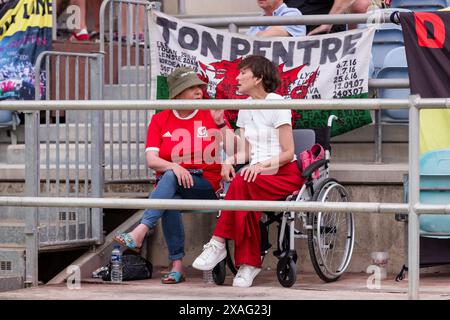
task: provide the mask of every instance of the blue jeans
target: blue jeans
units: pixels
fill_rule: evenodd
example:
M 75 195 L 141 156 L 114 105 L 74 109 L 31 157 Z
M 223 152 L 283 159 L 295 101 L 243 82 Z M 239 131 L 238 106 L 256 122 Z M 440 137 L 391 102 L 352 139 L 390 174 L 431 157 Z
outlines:
M 151 229 L 155 227 L 158 219 L 162 218 L 162 224 L 164 236 L 169 250 L 169 259 L 172 261 L 181 259 L 185 255 L 184 248 L 184 229 L 180 210 L 146 209 L 144 213 L 141 223 L 145 225 Z M 178 185 L 177 177 L 170 169 L 160 176 L 155 190 L 149 196 L 150 199 L 217 199 L 212 186 L 209 181 L 204 178 L 200 175 L 192 175 L 194 183 L 193 187 L 188 189 Z

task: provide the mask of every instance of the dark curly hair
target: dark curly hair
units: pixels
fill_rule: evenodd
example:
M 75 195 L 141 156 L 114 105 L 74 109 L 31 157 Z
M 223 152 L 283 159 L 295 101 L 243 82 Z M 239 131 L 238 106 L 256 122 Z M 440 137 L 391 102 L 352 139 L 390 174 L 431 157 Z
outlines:
M 264 90 L 269 93 L 274 92 L 280 86 L 281 82 L 280 75 L 277 66 L 269 60 L 263 56 L 255 55 L 249 55 L 240 62 L 238 66 L 239 69 L 243 69 L 247 68 L 251 70 L 253 74 L 256 78 L 261 78 Z

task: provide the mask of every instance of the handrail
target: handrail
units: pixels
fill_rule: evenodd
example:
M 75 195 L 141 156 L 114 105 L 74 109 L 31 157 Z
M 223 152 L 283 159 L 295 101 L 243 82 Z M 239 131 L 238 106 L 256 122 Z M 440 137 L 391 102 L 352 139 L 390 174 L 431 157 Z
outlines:
M 160 110 L 173 109 L 183 110 L 202 109 L 210 109 L 214 110 L 221 109 L 235 110 L 242 109 L 278 109 L 311 110 L 317 109 L 324 110 L 332 110 L 336 109 L 351 110 L 363 109 L 370 110 L 393 109 L 406 109 L 410 108 L 408 99 L 332 99 L 282 100 L 232 100 L 212 99 L 210 100 L 131 100 L 127 101 L 119 100 L 92 100 L 36 101 L 0 101 L 0 109 L 26 111 L 51 110 L 137 110 L 156 109 Z M 423 109 L 437 109 L 450 108 L 450 98 L 419 98 L 418 102 Z
M 98 208 L 121 209 L 158 209 L 171 210 L 175 209 L 194 210 L 235 210 L 250 211 L 255 209 L 256 203 L 259 210 L 266 211 L 274 211 L 278 212 L 291 211 L 301 212 L 306 211 L 341 212 L 391 214 L 405 214 L 409 212 L 409 205 L 405 203 L 355 202 L 316 202 L 312 201 L 304 202 L 262 201 L 225 200 L 223 201 L 211 200 L 163 199 L 110 198 L 58 197 L 29 197 L 7 196 L 0 196 L 0 206 L 33 207 L 50 207 Z M 440 204 L 415 204 L 415 209 L 418 214 L 450 214 L 450 205 Z
M 380 24 L 387 23 L 391 23 L 390 17 L 392 12 L 396 10 L 388 11 L 377 10 L 372 13 L 360 14 L 338 14 L 330 15 L 326 14 L 318 15 L 286 16 L 270 17 L 266 16 L 242 17 L 238 16 L 199 18 L 185 18 L 184 21 L 191 23 L 198 24 L 210 27 L 227 27 L 231 24 L 247 27 L 258 25 L 262 26 L 275 25 L 309 25 L 332 24 L 347 24 L 370 23 L 370 22 Z
M 0 206 L 41 207 L 61 207 L 100 208 L 123 209 L 159 209 L 170 210 L 174 209 L 195 210 L 238 210 L 249 211 L 253 210 L 257 207 L 260 211 L 274 211 L 278 212 L 291 211 L 301 212 L 306 211 L 342 212 L 369 213 L 377 213 L 382 214 L 391 213 L 408 213 L 409 208 L 408 204 L 390 203 L 360 202 L 315 202 L 277 201 L 260 201 L 226 200 L 222 201 L 212 200 L 175 200 L 110 198 L 106 199 L 102 198 L 60 197 L 7 197 L 0 197 Z M 450 206 L 435 205 L 434 211 L 443 208 L 450 214 Z
M 409 88 L 410 84 L 409 79 L 403 78 L 382 79 L 374 78 L 369 78 L 368 82 L 369 88 L 394 88 L 392 89 Z

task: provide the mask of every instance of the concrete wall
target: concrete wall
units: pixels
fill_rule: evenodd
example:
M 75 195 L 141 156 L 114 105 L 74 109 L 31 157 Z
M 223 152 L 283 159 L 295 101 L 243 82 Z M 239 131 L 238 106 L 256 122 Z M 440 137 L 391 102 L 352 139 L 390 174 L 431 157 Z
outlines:
M 371 263 L 370 253 L 374 251 L 389 251 L 390 258 L 388 269 L 388 273 L 397 273 L 405 262 L 404 253 L 404 224 L 396 221 L 393 214 L 386 215 L 370 214 L 355 214 L 356 220 L 356 238 L 353 256 L 348 271 L 353 272 L 364 272 Z M 202 249 L 203 245 L 210 239 L 216 220 L 215 215 L 198 214 L 186 213 L 184 217 L 186 240 L 186 250 L 185 265 L 190 265 Z M 376 185 L 370 186 L 350 185 L 346 186 L 350 193 L 352 201 L 373 202 L 389 202 L 398 203 L 402 202 L 403 193 L 401 185 Z M 148 241 L 148 257 L 153 264 L 163 266 L 168 265 L 167 250 L 160 225 Z M 310 261 L 306 241 L 298 240 L 296 246 L 299 257 L 297 264 L 299 271 L 314 271 Z M 275 269 L 278 260 L 273 256 L 271 249 L 265 259 L 263 267 Z M 270 234 L 273 249 L 276 245 L 276 226 L 272 224 Z

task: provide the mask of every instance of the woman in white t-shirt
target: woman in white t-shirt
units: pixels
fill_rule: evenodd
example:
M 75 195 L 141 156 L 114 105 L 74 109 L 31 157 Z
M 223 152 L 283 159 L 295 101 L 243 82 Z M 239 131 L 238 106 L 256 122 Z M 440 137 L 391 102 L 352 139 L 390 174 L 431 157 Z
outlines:
M 225 181 L 232 181 L 224 200 L 278 200 L 283 199 L 300 188 L 303 182 L 301 175 L 295 160 L 293 136 L 291 122 L 291 110 L 285 109 L 262 110 L 248 109 L 239 111 L 237 125 L 240 129 L 240 138 L 236 138 L 233 132 L 224 126 L 224 111 L 212 111 L 213 117 L 221 131 L 228 157 L 222 167 L 222 176 Z M 239 270 L 233 281 L 233 286 L 242 287 L 251 287 L 254 277 L 261 271 L 260 244 L 260 211 L 233 211 L 223 210 L 218 220 L 212 239 L 204 246 L 204 250 L 193 263 L 193 267 L 200 270 L 211 270 L 226 257 L 225 239 L 231 239 L 235 241 L 235 263 Z M 239 63 L 240 72 L 237 78 L 238 85 L 237 89 L 239 94 L 248 95 L 250 99 L 284 99 L 274 92 L 281 83 L 278 68 L 269 60 L 261 56 L 248 56 Z M 249 162 L 241 171 L 236 174 L 233 164 Z M 237 140 L 238 150 L 233 149 Z M 233 150 L 229 152 L 230 146 Z

